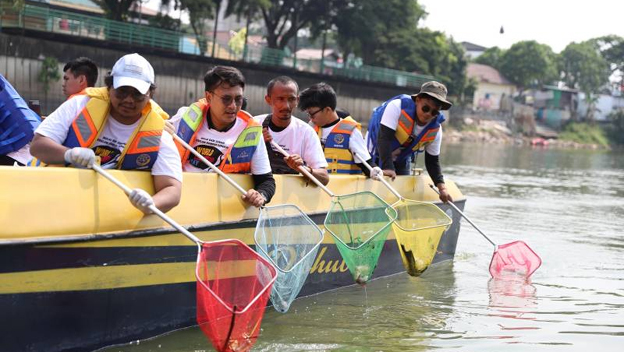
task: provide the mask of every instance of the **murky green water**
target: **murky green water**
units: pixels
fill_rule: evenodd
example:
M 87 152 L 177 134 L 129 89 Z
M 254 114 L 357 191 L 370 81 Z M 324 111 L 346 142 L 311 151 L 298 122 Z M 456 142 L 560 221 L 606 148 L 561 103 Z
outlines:
M 280 314 L 268 308 L 262 326 L 262 332 L 254 351 L 431 351 L 435 350 L 480 351 L 622 351 L 624 344 L 624 165 L 624 157 L 617 153 L 586 151 L 558 151 L 494 145 L 445 145 L 442 157 L 445 174 L 456 182 L 468 198 L 466 213 L 483 231 L 500 244 L 522 239 L 542 257 L 544 263 L 528 283 L 489 280 L 488 266 L 493 247 L 467 223 L 463 222 L 455 260 L 430 268 L 421 278 L 412 278 L 404 274 L 373 281 L 366 288 L 350 287 L 295 301 L 288 314 Z M 212 351 L 211 346 L 198 328 L 191 328 L 137 344 L 112 348 L 107 351 Z

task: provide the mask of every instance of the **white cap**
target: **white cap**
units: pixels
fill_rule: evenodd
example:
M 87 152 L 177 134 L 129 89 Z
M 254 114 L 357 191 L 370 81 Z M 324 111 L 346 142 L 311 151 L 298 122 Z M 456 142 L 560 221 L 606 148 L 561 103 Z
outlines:
M 130 86 L 135 88 L 142 94 L 146 94 L 149 89 L 150 85 L 154 83 L 154 70 L 150 63 L 143 57 L 136 53 L 128 54 L 120 58 L 115 64 L 112 69 L 111 75 L 113 76 L 113 88 L 117 89 L 122 86 Z

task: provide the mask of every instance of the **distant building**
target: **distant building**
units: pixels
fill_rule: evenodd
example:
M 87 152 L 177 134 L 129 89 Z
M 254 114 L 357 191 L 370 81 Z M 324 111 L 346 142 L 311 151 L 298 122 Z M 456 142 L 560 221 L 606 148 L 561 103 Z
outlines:
M 474 59 L 481 55 L 488 48 L 473 43 L 467 42 L 461 42 L 461 44 L 464 48 L 468 57 L 471 59 Z
M 501 107 L 501 100 L 503 97 L 508 98 L 514 95 L 517 90 L 516 86 L 493 67 L 486 65 L 473 63 L 469 63 L 467 67 L 467 77 L 475 79 L 478 83 L 472 101 L 473 107 L 477 108 L 484 105 L 483 101 L 488 100 L 489 107 L 488 110 L 499 110 Z
M 59 10 L 68 11 L 85 15 L 103 15 L 104 12 L 99 5 L 90 0 L 26 0 L 26 3 L 35 4 L 47 4 L 50 8 Z M 158 11 L 154 10 L 142 5 L 142 2 L 137 2 L 130 9 L 130 22 L 148 24 L 149 18 L 154 17 L 158 14 Z

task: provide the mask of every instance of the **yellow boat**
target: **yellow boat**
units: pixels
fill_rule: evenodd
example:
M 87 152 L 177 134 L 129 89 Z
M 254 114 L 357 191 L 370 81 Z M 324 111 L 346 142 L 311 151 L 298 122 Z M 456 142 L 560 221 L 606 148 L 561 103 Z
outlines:
M 195 276 L 196 245 L 154 215 L 144 216 L 131 205 L 123 192 L 93 171 L 67 168 L 32 168 L 0 167 L 0 310 L 4 322 L 2 335 L 12 337 L 2 343 L 2 351 L 87 351 L 101 347 L 150 337 L 184 327 L 195 325 Z M 185 173 L 181 204 L 167 214 L 204 241 L 238 238 L 251 246 L 258 210 L 242 203 L 239 193 L 217 175 Z M 326 234 L 300 297 L 353 284 L 353 280 L 331 237 Z M 297 175 L 276 176 L 277 190 L 271 204 L 296 204 L 321 227 L 332 199 Z M 328 187 L 336 194 L 372 191 L 391 204 L 397 199 L 380 183 L 358 176 L 332 176 Z M 429 187 L 430 177 L 420 175 L 399 177 L 392 184 L 404 197 L 421 201 L 439 202 L 436 194 Z M 392 232 L 388 237 L 373 276 L 380 277 L 405 271 Z M 453 259 L 459 232 L 459 217 L 442 204 L 435 203 L 454 219 L 453 224 L 442 236 L 434 262 Z M 132 188 L 137 187 L 153 191 L 149 173 L 134 171 L 110 171 L 111 174 Z M 465 200 L 453 182 L 446 182 L 459 208 L 463 208 Z M 234 179 L 246 189 L 252 186 L 251 176 L 233 175 Z

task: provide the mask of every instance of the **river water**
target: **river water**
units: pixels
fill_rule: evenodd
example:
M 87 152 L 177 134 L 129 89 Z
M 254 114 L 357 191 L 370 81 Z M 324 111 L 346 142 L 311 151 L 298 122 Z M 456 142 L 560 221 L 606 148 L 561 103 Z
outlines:
M 624 158 L 616 152 L 550 150 L 511 146 L 462 144 L 444 146 L 441 158 L 445 175 L 456 182 L 468 199 L 465 213 L 498 244 L 522 239 L 541 256 L 543 263 L 528 282 L 491 280 L 487 269 L 494 248 L 463 220 L 455 260 L 431 267 L 422 277 L 414 278 L 401 274 L 373 281 L 364 288 L 354 286 L 295 301 L 288 314 L 280 314 L 268 308 L 262 326 L 262 332 L 254 351 L 522 351 L 624 351 Z M 107 351 L 178 351 L 183 352 L 212 351 L 211 346 L 198 328 L 191 328 L 150 340 L 112 348 Z

